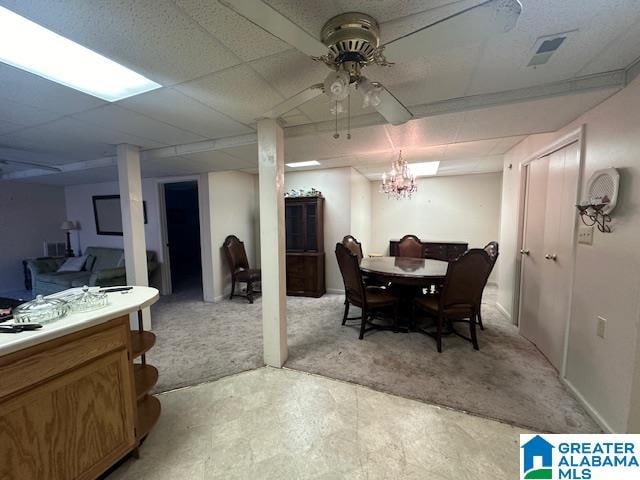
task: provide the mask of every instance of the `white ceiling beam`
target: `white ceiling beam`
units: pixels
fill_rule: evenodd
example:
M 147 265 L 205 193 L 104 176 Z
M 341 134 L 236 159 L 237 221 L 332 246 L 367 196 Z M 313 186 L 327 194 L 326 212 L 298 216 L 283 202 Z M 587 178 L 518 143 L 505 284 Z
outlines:
M 169 158 L 178 156 L 226 149 L 236 147 L 249 145 L 257 143 L 257 133 L 251 133 L 238 136 L 198 142 L 168 147 L 163 147 L 144 150 L 141 155 L 142 161 L 164 158 Z

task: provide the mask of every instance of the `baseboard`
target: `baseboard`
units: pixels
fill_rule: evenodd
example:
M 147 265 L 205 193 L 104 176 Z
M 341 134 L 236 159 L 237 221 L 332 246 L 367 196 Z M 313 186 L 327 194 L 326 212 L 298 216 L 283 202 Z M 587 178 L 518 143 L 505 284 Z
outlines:
M 495 305 L 498 310 L 499 311 L 510 321 L 512 321 L 512 317 L 510 313 L 498 302 L 496 302 Z
M 600 414 L 569 381 L 565 378 L 561 378 L 562 381 L 572 393 L 578 400 L 580 404 L 584 407 L 587 412 L 598 424 L 602 428 L 605 433 L 611 434 L 616 433 L 612 427 L 608 424 Z
M 329 288 L 325 290 L 327 291 L 326 292 L 330 294 L 344 294 L 344 289 L 333 289 Z

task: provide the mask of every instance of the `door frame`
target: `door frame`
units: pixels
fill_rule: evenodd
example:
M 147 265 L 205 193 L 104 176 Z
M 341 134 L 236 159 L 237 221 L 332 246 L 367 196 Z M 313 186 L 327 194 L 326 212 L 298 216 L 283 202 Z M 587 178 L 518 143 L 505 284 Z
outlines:
M 161 270 L 161 286 L 163 295 L 172 295 L 171 270 L 167 223 L 166 213 L 165 184 L 195 181 L 199 190 L 198 175 L 190 175 L 192 176 L 171 177 L 163 178 L 157 180 L 159 217 L 162 255 L 163 263 Z M 198 195 L 198 206 L 199 212 L 202 207 L 200 203 L 200 195 Z M 201 242 L 201 251 L 202 249 L 202 240 Z
M 516 258 L 515 266 L 516 270 L 516 279 L 514 293 L 514 305 L 513 312 L 515 313 L 514 324 L 518 325 L 521 314 L 521 291 L 523 279 L 522 259 L 520 254 L 526 226 L 526 218 L 527 180 L 529 167 L 532 162 L 577 142 L 579 154 L 579 167 L 575 202 L 578 203 L 582 193 L 583 175 L 586 151 L 584 142 L 586 126 L 583 124 L 538 151 L 526 159 L 520 166 L 522 172 L 518 207 Z M 565 323 L 561 369 L 559 373 L 562 378 L 566 377 L 567 357 L 573 295 L 573 288 L 575 276 L 575 264 L 577 247 L 578 221 L 578 214 L 573 218 L 576 223 L 569 262 L 571 275 L 568 294 L 569 309 Z

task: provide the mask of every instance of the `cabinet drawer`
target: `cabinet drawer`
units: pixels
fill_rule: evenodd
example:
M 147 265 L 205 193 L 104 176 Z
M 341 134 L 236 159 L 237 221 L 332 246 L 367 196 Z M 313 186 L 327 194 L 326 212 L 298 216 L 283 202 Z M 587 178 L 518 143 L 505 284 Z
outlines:
M 95 331 L 87 336 L 87 331 L 77 332 L 84 337 L 79 339 L 77 334 L 67 335 L 0 358 L 0 376 L 3 380 L 0 384 L 0 399 L 16 393 L 25 388 L 30 387 L 50 378 L 114 351 L 128 348 L 128 338 L 129 334 L 128 317 L 121 317 L 105 324 L 94 327 Z

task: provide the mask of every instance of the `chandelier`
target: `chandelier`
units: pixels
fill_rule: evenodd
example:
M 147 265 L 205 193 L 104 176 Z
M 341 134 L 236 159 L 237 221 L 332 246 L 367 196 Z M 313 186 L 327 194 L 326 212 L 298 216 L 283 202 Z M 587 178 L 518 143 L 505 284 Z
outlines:
M 413 194 L 417 192 L 417 186 L 415 176 L 411 172 L 406 161 L 402 157 L 401 150 L 397 159 L 393 162 L 389 174 L 383 172 L 380 191 L 384 193 L 389 197 L 398 199 L 405 198 L 411 198 Z

